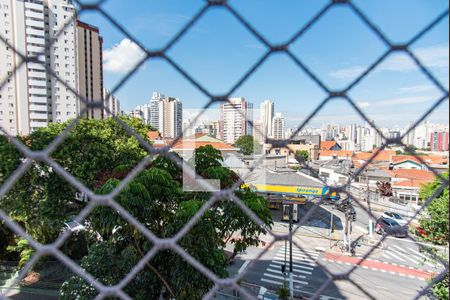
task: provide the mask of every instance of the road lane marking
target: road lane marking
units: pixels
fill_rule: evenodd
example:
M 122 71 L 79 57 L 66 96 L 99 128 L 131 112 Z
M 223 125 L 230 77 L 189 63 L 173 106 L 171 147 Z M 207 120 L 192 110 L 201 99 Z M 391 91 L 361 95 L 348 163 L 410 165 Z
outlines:
M 294 254 L 292 254 L 292 257 L 297 259 L 313 262 L 316 261 L 307 257 Z M 284 258 L 285 257 L 288 259 L 289 257 L 289 255 L 287 255 L 285 256 L 284 253 L 280 254 L 280 253 L 276 254 L 275 256 Z
M 302 251 L 294 249 L 293 248 L 292 252 L 297 254 L 304 255 L 308 255 L 312 257 L 316 258 L 320 255 L 318 253 L 314 252 Z M 285 248 L 281 248 L 279 252 L 277 253 L 283 252 L 281 253 L 285 253 Z M 286 254 L 289 254 L 290 250 L 288 249 L 286 249 Z
M 309 263 L 312 264 L 316 261 L 313 260 L 304 258 L 295 256 L 293 254 L 293 257 L 296 261 L 301 260 L 299 261 L 304 261 Z M 275 257 L 281 259 L 285 260 L 283 259 L 285 258 L 284 255 L 277 254 Z M 289 256 L 287 256 L 286 259 L 289 260 Z
M 286 278 L 281 276 L 280 276 L 269 273 L 264 273 L 263 276 L 270 277 L 272 278 L 284 280 Z M 294 279 L 293 278 L 292 282 L 301 284 L 306 285 L 308 285 L 308 282 Z
M 293 261 L 293 265 L 299 268 L 305 269 L 308 270 L 314 270 L 314 268 L 313 267 L 309 267 L 297 264 L 294 262 Z M 283 265 L 285 264 L 284 261 L 272 260 L 272 263 L 279 264 L 279 265 Z M 286 266 L 288 263 L 289 262 L 286 262 Z
M 405 252 L 403 253 L 407 254 L 409 253 L 402 248 L 397 245 L 392 245 L 392 247 L 394 247 L 401 251 L 401 252 Z
M 390 248 L 392 249 L 388 249 L 392 252 L 392 251 L 400 255 L 401 255 L 406 259 L 410 261 L 415 264 L 418 264 L 419 262 L 411 258 L 407 255 L 404 254 L 406 253 L 403 253 L 397 250 Z
M 301 270 L 298 269 L 293 266 L 293 272 L 306 274 L 311 276 L 312 272 Z M 270 270 L 275 270 L 276 272 L 281 273 L 281 267 L 279 265 L 269 264 L 269 267 L 274 268 L 276 269 L 272 269 Z M 288 269 L 288 265 L 286 265 L 286 269 Z M 269 270 L 269 268 L 266 269 Z M 304 278 L 306 278 L 305 276 Z
M 411 248 L 407 247 L 407 249 L 423 258 L 422 261 L 424 263 L 428 265 L 428 266 L 435 267 L 435 265 L 431 263 L 427 260 L 431 259 L 423 254 Z
M 391 252 L 389 252 L 389 256 L 390 255 L 403 262 L 405 262 L 405 260 L 404 260 L 400 257 Z M 388 249 L 387 251 L 389 251 Z
M 271 272 L 278 274 L 284 274 L 281 271 L 281 270 L 269 268 L 267 268 L 266 271 Z M 306 279 L 306 276 L 302 275 L 294 274 L 295 277 Z M 294 268 L 293 271 L 294 272 L 295 272 Z
M 240 268 L 239 267 L 238 274 L 241 274 L 245 269 L 250 262 L 250 260 L 249 260 L 245 262 L 244 263 Z
M 278 285 L 282 285 L 284 283 L 276 281 L 264 278 L 261 278 L 261 282 L 262 281 L 269 283 Z
M 435 276 L 435 273 L 426 270 L 410 268 L 405 266 L 396 265 L 384 262 L 377 262 L 370 260 L 363 260 L 360 258 L 338 255 L 330 253 L 325 253 L 324 258 L 325 259 L 331 260 L 335 263 L 341 264 L 348 262 L 355 265 L 359 265 L 362 267 L 366 266 L 371 269 L 378 271 L 385 270 L 389 272 L 393 272 L 396 274 L 403 276 L 413 276 L 417 279 L 422 280 L 428 280 L 434 276 Z
M 387 253 L 383 252 L 382 255 L 384 257 L 389 258 L 387 259 L 392 259 Z

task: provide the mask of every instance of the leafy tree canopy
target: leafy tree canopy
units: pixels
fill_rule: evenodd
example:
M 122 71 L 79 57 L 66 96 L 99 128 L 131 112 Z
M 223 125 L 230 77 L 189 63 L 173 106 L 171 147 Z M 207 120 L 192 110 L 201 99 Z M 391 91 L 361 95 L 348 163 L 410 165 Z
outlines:
M 147 152 L 112 119 L 102 120 L 83 120 L 71 130 L 64 142 L 52 154 L 52 158 L 88 187 L 100 194 L 106 194 L 112 191 L 133 167 L 146 156 Z M 182 186 L 182 171 L 178 165 L 163 155 L 154 160 L 127 185 L 114 200 L 144 226 L 158 237 L 174 237 L 205 204 L 212 194 L 205 192 L 186 192 Z M 7 195 L 0 200 L 0 206 L 34 238 L 44 244 L 53 242 L 64 227 L 64 223 L 79 213 L 86 203 L 74 199 L 76 190 L 45 163 L 35 162 Z M 117 284 L 154 246 L 143 233 L 121 216 L 120 212 L 105 205 L 94 209 L 86 219 L 84 235 L 85 248 L 77 251 L 70 247 L 67 254 L 74 259 L 81 257 L 81 266 L 105 285 Z M 233 255 L 260 243 L 259 236 L 267 230 L 256 225 L 231 199 L 218 199 L 179 241 L 178 245 L 193 257 L 220 277 L 226 276 L 226 269 L 229 259 L 225 253 L 226 242 L 234 245 Z M 171 250 L 161 250 L 151 259 L 124 290 L 132 297 L 138 299 L 157 299 L 164 287 L 166 297 L 181 299 L 198 299 L 212 287 L 212 283 L 204 276 Z M 238 176 L 232 171 L 222 166 L 222 153 L 211 147 L 197 148 L 194 163 L 197 172 L 207 179 L 220 179 L 222 188 L 229 188 L 238 182 Z M 266 200 L 248 189 L 238 187 L 233 193 L 266 224 L 271 225 L 271 216 Z M 74 276 L 65 282 L 61 289 L 61 299 L 87 299 L 97 296 L 97 291 L 80 277 Z M 0 182 L 4 182 L 21 162 L 22 156 L 6 139 L 0 138 L 0 156 L 5 163 L 0 165 Z M 30 148 L 35 150 L 44 149 L 68 124 L 54 124 L 20 139 Z M 123 119 L 142 136 L 150 129 L 135 119 Z M 19 240 L 13 251 L 23 251 L 21 258 L 26 259 L 30 256 L 30 248 Z
M 52 159 L 58 163 L 67 171 L 88 187 L 95 190 L 113 173 L 118 166 L 125 165 L 134 166 L 147 155 L 145 150 L 134 137 L 130 136 L 114 119 L 109 118 L 102 121 L 96 120 L 81 120 L 69 133 L 64 140 L 51 155 Z M 34 162 L 30 168 L 14 186 L 12 190 L 0 200 L 0 205 L 12 218 L 18 222 L 38 241 L 42 243 L 48 243 L 54 240 L 70 217 L 77 214 L 85 204 L 75 200 L 75 189 L 49 166 L 40 162 Z M 0 184 L 4 182 L 21 163 L 24 158 L 18 150 L 4 137 L 0 135 Z M 42 150 L 52 142 L 64 129 L 69 123 L 51 124 L 47 127 L 35 131 L 28 136 L 18 138 L 32 150 Z M 136 119 L 125 118 L 121 119 L 144 138 L 150 128 Z
M 244 135 L 246 136 L 242 136 L 235 142 L 234 146 L 235 146 L 239 148 L 241 153 L 245 155 L 249 155 L 254 153 L 258 154 L 261 153 L 262 146 L 256 141 L 255 141 L 253 137 L 249 135 Z
M 308 161 L 309 157 L 309 154 L 307 150 L 297 150 L 295 153 L 296 158 L 299 162 L 303 162 Z
M 420 220 L 420 226 L 429 233 L 425 238 L 434 243 L 448 243 L 449 239 L 449 221 L 448 217 L 449 211 L 449 188 L 447 186 L 432 200 L 426 209 L 427 216 L 422 217 Z M 432 182 L 421 187 L 419 194 L 421 198 L 426 200 L 442 187 L 442 182 L 438 177 Z M 448 171 L 442 176 L 448 180 L 449 176 Z

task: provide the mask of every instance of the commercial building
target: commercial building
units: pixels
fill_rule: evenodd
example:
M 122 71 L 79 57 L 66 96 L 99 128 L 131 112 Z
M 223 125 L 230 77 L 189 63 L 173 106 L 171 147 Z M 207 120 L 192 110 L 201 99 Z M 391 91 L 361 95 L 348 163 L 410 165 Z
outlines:
M 229 102 L 221 104 L 221 117 L 220 138 L 227 143 L 234 144 L 241 136 L 248 135 L 252 135 L 252 128 L 251 123 L 253 119 L 253 104 L 247 101 L 243 98 L 239 97 L 240 98 L 229 98 Z
M 103 38 L 99 34 L 98 28 L 77 20 L 77 48 L 78 80 L 78 95 L 85 101 L 80 101 L 79 112 L 80 115 L 86 118 L 90 118 L 103 119 L 104 115 L 104 111 L 103 76 L 102 51 Z M 92 104 L 96 102 L 99 107 L 87 107 L 86 103 Z
M 449 147 L 449 132 L 447 131 L 435 131 L 430 133 L 430 145 L 431 151 L 448 151 Z

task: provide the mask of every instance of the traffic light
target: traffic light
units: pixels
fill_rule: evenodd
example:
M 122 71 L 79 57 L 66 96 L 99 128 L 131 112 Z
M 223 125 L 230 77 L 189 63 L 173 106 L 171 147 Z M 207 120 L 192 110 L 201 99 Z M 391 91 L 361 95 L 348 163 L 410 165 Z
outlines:
M 286 269 L 286 266 L 285 265 L 281 265 L 281 272 L 284 273 L 285 273 Z

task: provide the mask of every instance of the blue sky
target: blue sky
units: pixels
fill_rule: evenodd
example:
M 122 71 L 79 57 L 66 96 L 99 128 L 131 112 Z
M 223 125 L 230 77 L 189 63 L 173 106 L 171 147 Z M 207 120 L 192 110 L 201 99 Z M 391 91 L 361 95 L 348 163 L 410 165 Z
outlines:
M 167 54 L 212 94 L 222 94 L 228 91 L 237 81 L 265 52 L 266 48 L 227 11 L 221 8 L 212 8 L 194 26 Z M 350 9 L 344 6 L 338 6 L 333 8 L 317 23 L 289 48 L 331 89 L 344 88 L 387 49 L 375 34 L 368 29 Z M 402 126 L 418 118 L 441 94 L 405 54 L 392 55 L 350 92 L 352 99 L 380 126 Z M 274 54 L 232 95 L 245 97 L 257 106 L 266 98 L 275 101 L 275 110 L 284 114 L 290 127 L 300 123 L 325 98 L 325 93 L 300 69 L 284 54 Z M 205 3 L 201 0 L 135 0 L 131 1 L 109 0 L 101 6 L 148 49 L 158 49 L 164 46 L 190 19 Z M 229 3 L 271 43 L 284 43 L 328 2 L 321 0 L 270 0 L 234 0 Z M 135 75 L 116 93 L 124 110 L 129 111 L 137 105 L 147 103 L 154 90 L 182 99 L 185 108 L 193 109 L 200 108 L 207 102 L 207 98 L 165 61 L 153 60 L 141 67 Z M 355 2 L 386 35 L 391 40 L 397 43 L 405 42 L 448 7 L 448 2 L 441 0 L 426 1 L 404 0 L 365 0 Z M 113 88 L 142 55 L 138 47 L 130 41 L 98 13 L 81 13 L 80 19 L 99 27 L 104 39 L 104 57 L 105 87 Z M 448 17 L 413 45 L 412 49 L 440 82 L 448 89 L 448 33 Z M 339 99 L 327 105 L 309 124 L 317 126 L 328 123 L 364 122 L 348 104 Z M 448 123 L 448 100 L 429 118 L 432 122 Z

